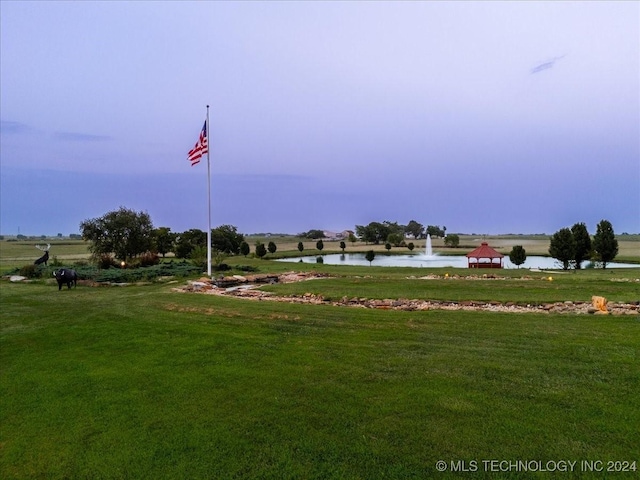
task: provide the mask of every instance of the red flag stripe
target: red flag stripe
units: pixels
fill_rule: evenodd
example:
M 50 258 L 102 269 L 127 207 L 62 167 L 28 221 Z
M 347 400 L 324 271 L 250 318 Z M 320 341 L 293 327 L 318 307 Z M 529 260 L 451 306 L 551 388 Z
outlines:
M 191 167 L 199 163 L 202 156 L 208 153 L 208 146 L 207 125 L 205 120 L 205 122 L 199 136 L 199 138 L 192 149 L 188 153 L 188 159 L 191 163 Z

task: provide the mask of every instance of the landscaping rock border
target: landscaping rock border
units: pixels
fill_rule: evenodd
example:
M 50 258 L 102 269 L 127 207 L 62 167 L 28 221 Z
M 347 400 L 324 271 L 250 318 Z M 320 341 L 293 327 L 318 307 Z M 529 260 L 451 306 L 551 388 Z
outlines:
M 436 310 L 481 311 L 517 313 L 532 313 L 589 314 L 640 315 L 640 302 L 630 303 L 619 303 L 611 302 L 607 304 L 607 312 L 600 312 L 589 302 L 579 302 L 569 301 L 548 303 L 536 305 L 522 305 L 511 302 L 488 302 L 468 301 L 458 302 L 408 299 L 375 299 L 343 297 L 339 300 L 326 299 L 321 295 L 306 293 L 302 295 L 280 296 L 256 289 L 261 285 L 267 283 L 287 283 L 305 281 L 329 277 L 329 275 L 312 272 L 289 272 L 279 275 L 262 275 L 225 277 L 217 279 L 202 278 L 197 281 L 191 281 L 185 286 L 172 289 L 178 292 L 189 292 L 230 296 L 252 300 L 286 302 L 291 303 L 341 306 L 345 307 L 387 310 L 417 311 Z M 483 275 L 447 276 L 430 275 L 423 277 L 409 277 L 417 280 L 450 279 L 462 278 L 468 280 L 505 280 L 509 278 L 488 274 Z M 533 276 L 524 279 L 534 280 Z

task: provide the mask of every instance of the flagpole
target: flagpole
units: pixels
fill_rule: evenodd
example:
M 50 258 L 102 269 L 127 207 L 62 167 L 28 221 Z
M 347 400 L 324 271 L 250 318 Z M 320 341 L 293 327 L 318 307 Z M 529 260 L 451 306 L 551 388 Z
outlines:
M 207 145 L 207 172 L 208 194 L 208 219 L 207 242 L 207 273 L 208 277 L 211 277 L 211 194 L 210 171 L 210 150 L 211 146 L 210 137 L 209 114 L 209 105 L 207 105 L 206 125 Z

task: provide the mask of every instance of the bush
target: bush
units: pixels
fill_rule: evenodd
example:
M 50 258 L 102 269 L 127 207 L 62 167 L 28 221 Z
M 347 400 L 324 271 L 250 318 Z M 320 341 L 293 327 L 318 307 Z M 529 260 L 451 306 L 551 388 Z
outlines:
M 108 269 L 113 267 L 117 267 L 118 265 L 115 259 L 109 254 L 102 254 L 97 257 L 97 261 L 96 261 L 98 268 L 103 269 Z
M 194 247 L 189 255 L 189 259 L 191 260 L 194 265 L 201 269 L 207 268 L 207 260 L 208 252 L 206 248 L 207 247 L 199 246 Z
M 133 265 L 141 267 L 146 267 L 156 265 L 160 262 L 160 258 L 158 254 L 150 252 L 146 252 L 136 259 L 132 264 Z
M 19 275 L 29 278 L 35 278 L 40 276 L 42 275 L 37 275 L 37 269 L 36 265 L 32 264 L 22 266 L 19 271 Z
M 246 265 L 238 265 L 234 268 L 236 269 L 245 272 L 257 272 L 259 269 L 257 267 Z
M 460 239 L 458 235 L 456 234 L 451 234 L 446 237 L 444 241 L 445 245 L 449 247 L 456 248 L 459 246 Z

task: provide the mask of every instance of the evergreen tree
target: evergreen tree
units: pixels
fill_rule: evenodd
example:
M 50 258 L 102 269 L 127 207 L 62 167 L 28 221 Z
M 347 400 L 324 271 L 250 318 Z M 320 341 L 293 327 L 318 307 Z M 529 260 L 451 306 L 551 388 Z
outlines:
M 574 255 L 575 267 L 576 269 L 580 269 L 583 261 L 589 258 L 591 250 L 591 239 L 584 223 L 577 223 L 572 226 L 571 230 L 576 244 L 575 257 Z
M 552 235 L 550 243 L 549 253 L 552 257 L 562 262 L 564 270 L 568 270 L 570 263 L 575 257 L 576 243 L 570 228 L 563 228 Z
M 297 247 L 300 253 L 302 253 L 304 249 L 303 241 L 302 243 L 301 241 L 299 242 L 298 243 Z
M 268 248 L 267 246 L 269 253 L 271 253 L 272 254 L 276 252 L 277 248 L 276 244 L 272 241 L 271 240 L 268 244 Z
M 618 242 L 615 236 L 613 228 L 610 222 L 606 220 L 602 220 L 597 226 L 596 233 L 593 240 L 593 247 L 600 261 L 602 262 L 603 268 L 606 268 L 607 263 L 611 262 L 615 258 L 618 253 Z
M 370 266 L 371 264 L 375 257 L 375 252 L 372 250 L 368 250 L 365 255 L 365 259 L 370 262 Z
M 322 251 L 324 247 L 323 241 L 321 239 L 316 242 L 316 246 L 317 250 Z
M 267 250 L 264 244 L 262 243 L 257 243 L 256 245 L 255 252 L 258 257 L 262 259 L 266 254 L 267 252 Z
M 246 257 L 250 252 L 250 248 L 249 244 L 245 241 L 243 241 L 240 245 L 240 253 L 244 256 Z
M 509 258 L 511 262 L 519 268 L 526 260 L 526 252 L 524 248 L 519 245 L 514 246 L 509 254 Z

